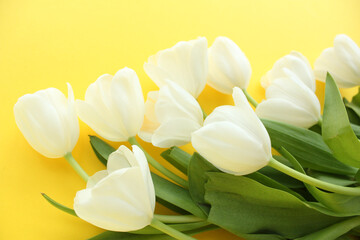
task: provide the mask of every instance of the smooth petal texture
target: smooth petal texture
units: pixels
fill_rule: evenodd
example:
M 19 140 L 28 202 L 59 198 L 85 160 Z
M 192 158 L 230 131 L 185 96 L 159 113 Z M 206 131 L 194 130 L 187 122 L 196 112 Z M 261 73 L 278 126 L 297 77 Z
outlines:
M 134 71 L 128 68 L 123 68 L 116 73 L 114 77 L 108 74 L 100 76 L 97 81 L 89 86 L 86 92 L 85 101 L 77 100 L 77 106 L 79 117 L 96 132 L 102 137 L 111 141 L 127 141 L 127 139 L 136 135 L 139 131 L 144 119 L 145 106 L 141 88 L 138 77 Z
M 291 78 L 281 78 L 274 81 L 272 85 L 266 90 L 266 99 L 284 99 L 303 109 L 311 115 L 315 117 L 312 118 L 319 120 L 320 116 L 320 104 L 314 92 L 313 92 L 308 88 L 304 85 L 296 81 Z
M 287 123 L 296 126 L 302 127 L 304 128 L 308 128 L 314 125 L 319 119 L 318 117 L 311 114 L 304 109 L 287 100 L 283 99 L 268 99 L 259 104 L 256 110 L 257 115 L 261 118 L 267 119 L 271 119 L 276 121 L 283 122 L 285 118 Z
M 153 145 L 159 147 L 164 148 L 168 148 L 174 146 L 181 146 L 186 144 L 191 141 L 191 134 L 202 126 L 196 122 L 186 118 L 176 118 L 174 119 L 163 122 L 160 126 L 154 133 L 152 137 L 152 141 Z
M 286 78 L 291 73 L 298 77 L 298 80 L 302 81 L 307 87 L 313 91 L 315 91 L 316 86 L 315 81 L 315 77 L 309 62 L 300 52 L 292 51 L 291 53 L 283 57 L 276 61 L 272 69 L 262 78 L 261 83 L 265 89 L 270 86 L 275 79 L 282 78 Z
M 321 110 L 319 101 L 315 94 L 315 78 L 310 65 L 306 58 L 302 54 L 293 51 L 276 62 L 273 67 L 262 79 L 262 84 L 266 91 L 265 95 L 267 100 L 261 102 L 257 107 L 256 112 L 259 117 L 283 122 L 297 126 L 307 128 L 317 123 L 321 118 L 320 110 Z
M 152 142 L 153 145 L 159 147 L 166 148 L 174 146 L 179 146 L 187 144 L 191 139 L 191 133 L 201 127 L 203 123 L 203 116 L 201 108 L 199 104 L 193 96 L 177 84 L 175 82 L 167 81 L 167 85 L 161 87 L 158 93 L 153 93 L 148 95 L 148 99 L 146 105 L 146 110 L 145 121 L 139 134 L 140 137 L 145 141 Z
M 209 63 L 209 67 L 208 84 L 215 89 L 223 93 L 231 95 L 234 87 L 239 87 L 242 89 L 246 89 L 249 83 L 251 75 L 251 67 L 249 62 L 246 56 L 241 50 L 233 41 L 226 37 L 217 37 L 214 42 L 212 46 L 208 49 Z
M 27 94 L 21 97 L 14 106 L 14 111 L 16 123 L 26 139 L 33 148 L 44 156 L 51 158 L 57 158 L 62 157 L 73 150 L 79 137 L 79 125 L 74 106 L 73 92 L 69 83 L 68 86 L 68 94 L 69 98 L 67 100 L 62 92 L 54 88 L 50 88 L 45 90 L 41 90 L 33 94 Z
M 146 196 L 147 192 L 146 186 L 143 181 L 141 172 L 138 166 L 133 168 L 123 169 L 116 171 L 99 181 L 94 187 L 79 191 L 74 200 L 74 209 L 77 215 L 84 220 L 92 224 L 101 228 L 113 231 L 131 231 L 140 229 L 150 224 L 153 217 L 153 210 Z
M 145 112 L 144 121 L 142 126 L 138 135 L 141 139 L 147 142 L 151 142 L 151 139 L 154 132 L 160 125 L 160 124 L 157 119 L 155 112 L 155 105 L 158 98 L 158 91 L 152 91 L 148 93 L 146 102 L 145 103 Z
M 207 42 L 206 38 L 202 37 L 197 39 L 186 42 L 183 41 L 178 43 L 171 48 L 160 51 L 156 55 L 149 57 L 148 62 L 144 64 L 144 70 L 148 75 L 160 88 L 165 85 L 167 80 L 174 82 L 178 84 L 196 98 L 200 95 L 206 84 L 206 79 L 208 71 L 207 50 Z
M 110 154 L 106 170 L 98 172 L 90 178 L 86 189 L 79 191 L 74 200 L 74 209 L 79 217 L 99 227 L 113 231 L 131 231 L 140 229 L 150 224 L 152 220 L 155 206 L 155 192 L 148 164 L 145 156 L 142 150 L 136 146 L 133 146 L 133 152 L 123 145 L 117 150 Z
M 169 81 L 168 80 L 168 84 L 160 89 L 158 99 L 155 105 L 155 112 L 157 120 L 161 123 L 175 118 L 186 118 L 198 123 L 202 124 L 203 120 L 203 116 L 201 108 L 199 104 L 195 98 L 178 85 Z
M 222 171 L 236 175 L 245 175 L 256 171 L 267 165 L 268 162 L 271 156 L 263 151 L 263 146 L 260 139 L 256 139 L 251 133 L 231 122 L 222 121 L 220 122 L 215 122 L 207 125 L 193 133 L 192 138 L 192 144 L 197 151 L 210 162 Z
M 335 37 L 334 42 L 334 47 L 328 48 L 324 50 L 315 62 L 314 66 L 314 70 L 316 78 L 321 81 L 325 82 L 327 71 L 331 74 L 338 86 L 344 88 L 348 88 L 360 85 L 360 49 L 356 43 L 350 38 L 344 34 L 340 34 Z
M 271 157 L 271 144 L 269 136 L 265 128 L 252 109 L 246 99 L 241 89 L 235 87 L 233 95 L 236 106 L 221 106 L 216 108 L 206 119 L 203 127 L 193 133 L 191 141 L 194 148 L 211 163 L 221 170 L 228 173 L 236 175 L 244 175 L 254 172 L 267 165 Z
M 138 146 L 134 145 L 132 146 L 133 150 L 134 156 L 137 161 L 139 167 L 140 167 L 143 177 L 144 181 L 147 186 L 148 194 L 149 201 L 152 209 L 154 212 L 156 200 L 154 185 L 151 176 L 149 167 L 148 162 L 144 153 Z

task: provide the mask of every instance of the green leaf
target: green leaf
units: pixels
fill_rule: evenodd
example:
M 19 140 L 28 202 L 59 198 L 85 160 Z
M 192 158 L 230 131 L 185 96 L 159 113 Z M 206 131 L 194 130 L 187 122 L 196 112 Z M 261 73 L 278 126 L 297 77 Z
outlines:
M 358 93 L 357 94 L 353 96 L 352 101 L 352 103 L 358 106 L 360 106 L 360 86 L 358 89 Z
M 164 199 L 160 198 L 161 197 L 156 196 L 156 202 L 157 202 L 167 208 L 175 212 L 180 214 L 185 215 L 189 214 L 189 212 L 185 211 L 185 210 L 174 205 L 170 203 Z
M 207 180 L 207 177 L 205 173 L 210 172 L 219 172 L 219 170 L 205 159 L 199 154 L 195 152 L 190 160 L 188 176 L 189 186 L 189 191 L 191 196 L 194 201 L 204 212 L 207 215 L 210 209 L 208 204 L 206 203 L 204 198 L 205 192 L 205 184 Z
M 356 174 L 355 177 L 356 181 L 359 182 L 360 182 L 360 169 L 359 169 Z
M 352 180 L 347 176 L 334 174 L 327 173 L 311 170 L 312 171 L 308 171 L 308 175 L 312 176 L 313 177 L 322 181 L 328 182 L 334 184 L 342 186 L 348 186 L 352 185 L 356 183 L 356 181 Z
M 205 221 L 201 222 L 191 223 L 173 224 L 169 224 L 169 226 L 177 230 L 182 232 L 187 231 L 189 231 L 205 227 L 206 226 L 211 225 L 211 224 Z M 142 229 L 135 231 L 129 232 L 129 233 L 145 235 L 152 234 L 164 234 L 161 231 L 156 229 L 149 225 Z
M 300 162 L 302 166 L 316 170 L 325 172 L 348 175 L 354 175 L 357 170 L 338 161 L 332 154 L 329 148 L 325 143 L 320 135 L 312 131 L 283 123 L 262 119 L 262 121 L 268 132 L 271 139 L 271 143 L 274 149 L 278 150 L 282 147 L 284 147 Z
M 343 99 L 343 100 L 346 110 L 350 123 L 353 123 L 359 125 L 360 123 L 360 118 L 358 114 L 356 114 L 360 111 L 360 107 L 359 107 L 354 104 L 349 102 L 344 98 Z
M 239 235 L 251 233 L 275 233 L 287 238 L 291 239 L 305 235 L 321 229 L 342 220 L 342 218 L 337 218 L 328 216 L 308 207 L 300 200 L 294 196 L 286 192 L 265 186 L 249 178 L 242 176 L 235 176 L 223 173 L 207 173 L 209 179 L 205 186 L 206 190 L 205 199 L 211 204 L 211 208 L 208 221 L 217 225 L 235 234 Z M 262 238 L 265 239 L 282 239 L 277 236 L 279 238 Z
M 322 203 L 325 207 L 319 205 L 315 203 L 308 202 L 307 205 L 325 214 L 333 216 L 354 216 L 360 214 L 360 196 L 351 196 L 334 193 L 330 193 L 320 190 L 313 186 L 308 184 L 304 184 L 305 186 L 315 199 Z M 293 165 L 294 169 L 304 174 L 306 174 L 304 170 L 300 164 L 286 149 L 282 148 L 279 152 L 285 156 Z
M 77 215 L 74 210 L 63 205 L 57 202 L 44 193 L 41 193 L 44 198 L 52 205 L 60 210 L 65 212 L 71 215 L 76 216 L 77 216 Z
M 91 136 L 90 134 L 90 143 L 96 155 L 101 162 L 106 166 L 109 155 L 116 150 L 116 149 L 111 146 L 110 145 L 99 138 L 95 136 Z
M 357 137 L 358 138 L 360 138 L 360 126 L 358 125 L 357 125 L 350 123 L 350 125 L 352 129 Z
M 187 175 L 188 171 L 188 166 L 190 161 L 191 155 L 177 147 L 173 147 L 161 153 L 161 156 L 167 161 L 175 167 L 182 172 Z
M 333 154 L 339 161 L 351 166 L 359 168 L 360 166 L 360 143 L 352 129 L 339 91 L 334 80 L 333 79 L 330 74 L 327 74 L 325 90 L 325 99 L 323 115 L 322 134 L 324 140 L 331 150 Z
M 183 209 L 192 214 L 201 218 L 207 219 L 207 216 L 203 212 L 193 201 L 190 195 L 189 191 L 151 172 L 152 179 L 154 184 L 156 196 L 167 201 L 168 202 L 178 207 Z
M 268 177 L 258 172 L 255 172 L 253 173 L 245 176 L 251 179 L 255 180 L 260 183 L 264 185 L 269 187 L 287 192 L 300 199 L 301 200 L 305 200 L 301 195 L 296 192 L 293 191 L 287 187 Z
M 358 226 L 360 226 L 360 217 L 354 217 L 332 225 L 330 226 L 308 235 L 297 239 L 298 240 L 315 240 L 313 239 L 320 240 L 327 240 L 336 239 L 340 237 L 348 232 L 354 228 Z
M 272 179 L 285 186 L 289 188 L 304 188 L 304 183 L 287 175 L 275 169 L 268 166 L 266 166 L 259 170 L 258 171 L 258 172 Z M 274 158 L 284 164 L 286 165 L 290 164 L 288 162 L 286 159 L 287 162 L 284 162 L 285 157 L 284 159 L 282 156 L 273 155 Z
M 140 240 L 174 240 L 174 238 L 164 234 L 146 235 L 142 235 L 129 233 L 119 232 L 115 232 L 107 231 L 89 239 L 87 240 Z M 194 235 L 203 232 L 213 230 L 219 228 L 213 225 L 209 225 L 211 226 L 207 226 L 193 230 L 183 232 L 189 235 Z

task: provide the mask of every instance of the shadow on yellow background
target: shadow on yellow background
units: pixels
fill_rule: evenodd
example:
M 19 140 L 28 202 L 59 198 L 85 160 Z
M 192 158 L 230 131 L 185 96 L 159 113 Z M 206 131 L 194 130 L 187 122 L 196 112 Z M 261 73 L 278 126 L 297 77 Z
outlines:
M 172 46 L 180 40 L 190 40 L 202 35 L 206 37 L 211 45 L 216 36 L 223 35 L 232 38 L 245 53 L 250 60 L 253 72 L 249 91 L 259 102 L 264 96 L 264 92 L 259 83 L 260 77 L 270 68 L 277 59 L 293 50 L 300 51 L 313 63 L 322 50 L 331 46 L 335 35 L 341 33 L 348 34 L 355 42 L 360 43 L 360 1 L 354 0 L 322 1 L 278 0 L 274 1 L 264 0 L 245 1 L 233 0 L 164 1 L 156 0 L 149 1 L 141 0 L 90 0 L 86 1 L 72 0 L 0 0 L 0 62 L 1 124 L 0 143 L 1 149 L 0 172 L 0 239 L 47 239 L 58 240 L 85 239 L 103 231 L 74 217 L 61 212 L 51 206 L 41 197 L 40 192 L 44 192 L 65 205 L 72 206 L 72 201 L 77 191 L 85 187 L 85 183 L 80 178 L 63 159 L 46 159 L 31 148 L 16 127 L 12 109 L 18 97 L 44 88 L 55 87 L 66 93 L 66 82 L 71 82 L 77 98 L 83 99 L 87 86 L 104 73 L 114 74 L 117 70 L 126 66 L 132 68 L 138 73 L 145 94 L 157 88 L 146 75 L 142 67 L 147 58 L 158 51 Z M 103 168 L 91 150 L 87 134 L 95 134 L 85 124 L 81 124 L 81 135 L 73 154 L 90 175 Z M 207 113 L 220 104 L 232 104 L 231 97 L 219 94 L 208 86 L 199 98 Z M 224 231 L 214 231 L 209 233 L 198 235 L 198 239 L 239 239 Z M 324 87 L 320 82 L 317 92 L 322 101 Z M 352 89 L 343 92 L 349 96 L 356 90 Z M 117 147 L 120 143 L 111 143 Z M 166 211 L 160 208 L 160 212 Z

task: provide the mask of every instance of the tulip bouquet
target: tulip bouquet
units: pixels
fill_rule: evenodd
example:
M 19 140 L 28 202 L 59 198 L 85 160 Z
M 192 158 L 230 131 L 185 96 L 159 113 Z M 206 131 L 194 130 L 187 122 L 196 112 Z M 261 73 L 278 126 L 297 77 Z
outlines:
M 65 158 L 74 169 L 86 182 L 86 188 L 77 192 L 72 208 L 62 205 L 43 193 L 44 198 L 59 209 L 82 219 L 107 231 L 90 239 L 94 240 L 133 239 L 193 239 L 194 234 L 218 228 L 223 228 L 240 237 L 251 240 L 273 240 L 294 239 L 309 240 L 354 239 L 360 235 L 360 111 L 360 92 L 349 101 L 341 97 L 338 87 L 346 88 L 360 86 L 360 49 L 347 35 L 339 35 L 335 37 L 334 46 L 325 50 L 316 61 L 313 71 L 308 60 L 298 52 L 292 52 L 278 60 L 260 81 L 266 92 L 266 99 L 258 104 L 246 90 L 251 76 L 251 66 L 245 55 L 233 41 L 225 37 L 218 37 L 209 49 L 205 37 L 179 43 L 150 57 L 144 65 L 145 72 L 159 87 L 159 91 L 149 92 L 145 103 L 138 77 L 134 71 L 128 68 L 121 69 L 114 76 L 107 74 L 100 76 L 86 91 L 85 100 L 75 100 L 69 83 L 67 99 L 59 90 L 51 88 L 22 96 L 14 107 L 16 123 L 26 139 L 35 150 L 49 158 Z M 106 168 L 89 177 L 73 157 L 71 153 L 79 137 L 78 116 L 102 138 L 114 142 L 130 142 L 132 150 L 122 145 L 117 150 L 96 136 L 90 136 L 90 143 L 96 155 Z M 234 105 L 220 106 L 208 115 L 202 109 L 197 100 L 206 84 L 223 93 L 233 95 Z M 136 136 L 156 147 L 166 148 L 160 156 L 180 171 L 171 171 L 143 149 Z M 315 78 L 325 82 L 325 101 L 322 115 L 319 101 L 315 94 Z M 173 215 L 160 215 L 154 213 L 156 202 L 178 213 Z M 195 153 L 190 154 L 178 147 L 191 142 Z M 161 174 L 151 173 L 148 163 Z

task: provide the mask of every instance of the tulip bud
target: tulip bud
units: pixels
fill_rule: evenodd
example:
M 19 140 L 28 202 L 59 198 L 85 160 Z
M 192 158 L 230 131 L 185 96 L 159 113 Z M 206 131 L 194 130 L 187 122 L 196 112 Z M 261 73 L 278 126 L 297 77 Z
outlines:
M 234 87 L 238 87 L 245 90 L 248 86 L 251 75 L 251 67 L 249 61 L 245 55 L 237 45 L 233 41 L 226 37 L 217 37 L 215 41 L 208 51 L 209 59 L 209 67 L 208 84 L 216 90 L 226 94 L 231 94 Z
M 49 158 L 60 158 L 71 152 L 75 146 L 79 137 L 79 125 L 75 109 L 74 98 L 73 91 L 70 84 L 68 84 L 68 100 L 59 89 L 52 88 L 41 90 L 33 94 L 27 94 L 19 98 L 14 107 L 15 120 L 21 132 L 32 147 L 41 154 Z
M 167 81 L 168 85 L 162 86 L 158 92 L 151 92 L 148 94 L 148 98 L 145 104 L 146 108 L 145 120 L 139 135 L 144 141 L 151 142 L 154 146 L 166 148 L 174 146 L 179 146 L 187 144 L 191 139 L 191 133 L 201 127 L 203 123 L 203 114 L 200 106 L 194 97 L 174 82 Z
M 317 123 L 321 118 L 319 101 L 315 94 L 315 80 L 313 72 L 309 63 L 303 55 L 297 52 L 291 52 L 290 54 L 285 56 L 277 61 L 274 66 L 262 79 L 262 85 L 266 90 L 266 100 L 262 101 L 256 108 L 256 112 L 259 117 L 287 123 L 300 127 L 308 128 Z
M 205 119 L 204 126 L 192 134 L 192 145 L 200 154 L 216 167 L 225 172 L 235 175 L 245 175 L 256 171 L 267 165 L 271 158 L 271 145 L 269 136 L 265 128 L 248 103 L 246 98 L 241 89 L 235 87 L 233 95 L 235 106 L 222 106 L 218 107 Z
M 114 76 L 107 74 L 100 76 L 97 81 L 89 86 L 86 92 L 85 101 L 77 100 L 77 105 L 79 117 L 83 121 L 102 137 L 108 140 L 117 142 L 126 141 L 137 134 L 143 122 L 144 114 L 144 100 L 139 80 L 135 72 L 131 69 L 127 68 L 123 68 L 117 72 Z
M 134 144 L 132 153 L 126 146 L 122 146 L 116 151 L 110 154 L 107 165 L 107 170 L 100 171 L 90 177 L 85 190 L 78 191 L 74 200 L 74 209 L 77 215 L 84 220 L 94 225 L 107 230 L 124 232 L 138 230 L 150 224 L 153 218 L 155 203 L 155 193 L 153 184 L 146 158 L 142 150 Z
M 195 40 L 187 41 L 188 42 L 181 41 L 171 48 L 160 51 L 155 55 L 149 57 L 148 62 L 144 64 L 144 69 L 147 74 L 157 85 L 160 88 L 165 85 L 167 80 L 174 82 L 178 84 L 196 98 L 200 95 L 206 84 L 206 79 L 208 72 L 207 47 L 207 42 L 206 38 L 202 37 Z
M 349 88 L 354 87 L 360 85 L 360 49 L 356 43 L 350 38 L 347 35 L 341 34 L 335 37 L 334 42 L 334 47 L 328 48 L 324 50 L 315 62 L 314 66 L 314 70 L 316 78 L 321 81 L 325 82 L 327 73 L 328 72 L 330 73 L 339 87 L 344 88 Z

